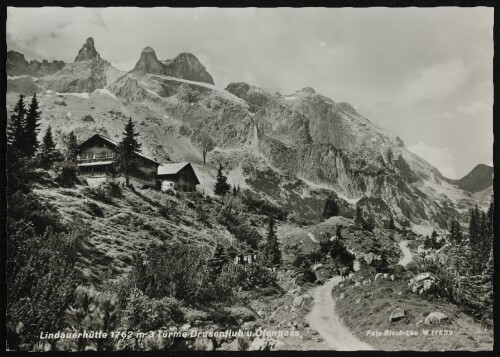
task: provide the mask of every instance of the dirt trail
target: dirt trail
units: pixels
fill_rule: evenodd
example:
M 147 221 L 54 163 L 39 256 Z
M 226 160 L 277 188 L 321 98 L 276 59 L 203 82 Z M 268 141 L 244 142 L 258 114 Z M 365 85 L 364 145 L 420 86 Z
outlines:
M 311 311 L 306 317 L 306 319 L 311 327 L 317 331 L 324 339 L 326 344 L 334 350 L 344 351 L 373 350 L 373 347 L 361 341 L 350 332 L 342 323 L 335 311 L 335 302 L 331 294 L 333 287 L 340 283 L 341 277 L 337 276 L 327 281 L 326 283 L 311 290 L 310 293 L 314 300 L 314 304 Z
M 398 263 L 400 265 L 405 266 L 412 261 L 413 257 L 413 255 L 409 248 L 408 247 L 408 240 L 403 240 L 399 242 L 400 249 L 402 250 L 403 254 L 403 256 Z

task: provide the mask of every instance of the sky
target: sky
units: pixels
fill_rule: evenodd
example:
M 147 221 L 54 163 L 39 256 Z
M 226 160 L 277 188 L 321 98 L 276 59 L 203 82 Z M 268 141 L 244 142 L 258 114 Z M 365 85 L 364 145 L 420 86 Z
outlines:
M 139 58 L 142 48 L 152 46 L 160 60 L 171 58 L 182 52 L 192 52 L 205 66 L 217 85 L 223 87 L 232 82 L 244 81 L 274 93 L 290 94 L 305 87 L 310 87 L 337 102 L 348 102 L 372 122 L 398 135 L 409 149 L 435 166 L 448 178 L 461 178 L 479 163 L 492 164 L 493 78 L 493 8 L 441 8 L 337 8 L 220 9 L 214 8 L 173 9 L 168 8 L 9 8 L 7 22 L 7 48 L 23 53 L 28 60 L 39 59 L 73 61 L 87 37 L 93 37 L 97 51 L 120 70 L 131 70 Z

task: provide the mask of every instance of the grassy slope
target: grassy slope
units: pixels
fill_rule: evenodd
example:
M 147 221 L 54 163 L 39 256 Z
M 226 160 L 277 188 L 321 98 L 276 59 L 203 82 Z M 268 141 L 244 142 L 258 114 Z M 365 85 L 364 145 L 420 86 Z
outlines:
M 355 281 L 351 280 L 342 287 L 338 287 L 333 290 L 333 295 L 337 300 L 337 309 L 345 324 L 361 339 L 377 349 L 390 350 L 416 350 L 420 351 L 435 350 L 480 350 L 491 349 L 493 341 L 492 331 L 486 331 L 469 317 L 460 312 L 458 307 L 442 299 L 425 300 L 409 290 L 406 281 L 400 281 L 380 280 L 356 287 L 352 286 Z M 419 336 L 367 336 L 367 330 L 384 332 L 386 329 L 395 331 L 418 330 Z M 428 314 L 436 311 L 442 312 L 450 319 L 438 325 L 424 325 L 423 321 Z M 449 336 L 424 336 L 421 331 L 425 329 L 452 330 L 453 334 Z M 397 306 L 405 310 L 405 317 L 398 321 L 389 322 L 389 316 Z
M 37 194 L 51 202 L 62 214 L 67 220 L 81 219 L 91 227 L 92 234 L 85 255 L 81 257 L 79 265 L 86 281 L 90 283 L 99 284 L 104 280 L 117 278 L 128 271 L 132 262 L 132 254 L 143 252 L 149 243 L 164 241 L 177 241 L 213 247 L 217 238 L 222 242 L 233 239 L 227 231 L 218 225 L 200 222 L 197 211 L 193 208 L 195 200 L 198 206 L 213 205 L 202 201 L 197 197 L 179 199 L 156 191 L 136 189 L 136 193 L 130 190 L 124 190 L 122 197 L 112 199 L 112 203 L 106 203 L 92 198 L 88 193 L 86 186 L 78 186 L 74 188 L 55 188 L 39 187 L 35 190 Z M 90 212 L 87 201 L 98 205 L 105 217 L 97 217 Z M 166 204 L 172 207 L 167 219 L 159 213 L 159 207 Z

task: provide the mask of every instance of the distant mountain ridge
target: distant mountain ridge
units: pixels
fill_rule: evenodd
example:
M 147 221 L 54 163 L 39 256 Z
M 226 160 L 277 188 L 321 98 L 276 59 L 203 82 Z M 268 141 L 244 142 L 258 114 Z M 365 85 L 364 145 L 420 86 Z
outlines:
M 454 180 L 454 182 L 457 186 L 466 191 L 473 192 L 477 192 L 485 190 L 493 185 L 493 174 L 494 170 L 493 167 L 483 164 L 478 164 L 474 169 L 462 178 L 458 180 Z
M 73 130 L 79 139 L 97 132 L 117 140 L 121 135 L 125 118 L 131 117 L 137 122 L 145 153 L 161 162 L 190 161 L 196 170 L 202 170 L 207 179 L 202 180 L 203 190 L 210 193 L 217 162 L 223 162 L 230 183 L 247 189 L 302 218 L 319 218 L 325 196 L 333 194 L 344 212 L 349 216 L 357 203 L 380 224 L 392 217 L 397 224 L 436 224 L 445 228 L 450 218 L 462 215 L 477 201 L 454 182 L 443 177 L 435 167 L 406 149 L 404 142 L 397 136 L 373 124 L 348 103 L 336 102 L 307 86 L 290 95 L 272 94 L 256 86 L 243 82 L 230 83 L 225 89 L 215 86 L 212 76 L 193 54 L 181 53 L 172 60 L 160 61 L 151 47 L 144 48 L 134 69 L 128 72 L 120 71 L 101 57 L 95 48 L 93 39 L 89 37 L 72 63 L 67 64 L 58 71 L 36 79 L 8 79 L 8 104 L 17 99 L 14 93 L 26 93 L 26 88 L 40 92 L 41 107 L 43 112 L 42 129 L 50 123 L 55 132 Z M 203 165 L 202 150 L 208 150 L 207 167 Z M 84 120 L 90 114 L 92 121 Z
M 52 62 L 48 62 L 46 59 L 41 62 L 34 60 L 28 62 L 23 54 L 15 51 L 8 51 L 6 59 L 6 66 L 7 74 L 10 76 L 27 75 L 27 74 L 35 76 L 42 76 L 54 73 L 60 70 L 66 65 L 63 61 L 59 61 L 55 60 Z

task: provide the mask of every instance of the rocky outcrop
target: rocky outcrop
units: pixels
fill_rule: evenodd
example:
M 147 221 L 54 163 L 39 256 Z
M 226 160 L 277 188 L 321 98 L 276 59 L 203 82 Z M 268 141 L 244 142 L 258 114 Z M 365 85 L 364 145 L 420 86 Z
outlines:
M 419 295 L 426 294 L 439 293 L 441 289 L 440 283 L 437 277 L 436 277 L 431 273 L 425 272 L 427 273 L 422 273 L 412 278 L 408 284 L 412 291 L 419 294 Z
M 390 315 L 389 320 L 390 322 L 397 321 L 401 319 L 405 316 L 405 311 L 401 308 L 396 308 L 395 311 L 394 309 Z
M 193 54 L 189 53 L 181 53 L 173 59 L 164 61 L 166 67 L 165 74 L 173 77 L 185 79 L 199 82 L 203 82 L 207 83 L 214 84 L 214 81 L 212 77 L 206 70 L 206 69 Z
M 235 82 L 229 84 L 226 88 L 226 90 L 240 98 L 244 100 L 249 104 L 251 112 L 256 112 L 264 106 L 267 102 L 274 97 L 269 93 L 264 91 L 258 87 L 252 86 L 247 83 L 243 82 Z
M 140 57 L 134 68 L 132 72 L 139 72 L 146 73 L 157 74 L 164 75 L 164 64 L 158 60 L 155 52 L 152 48 L 148 46 L 142 50 Z
M 426 317 L 424 321 L 424 324 L 428 325 L 431 324 L 438 324 L 442 322 L 443 320 L 447 320 L 448 318 L 449 317 L 440 312 L 430 312 Z
M 65 65 L 64 61 L 59 61 L 55 60 L 51 62 L 44 60 L 41 62 L 34 60 L 28 62 L 25 58 L 23 54 L 15 51 L 8 51 L 7 53 L 6 68 L 8 76 L 12 76 L 29 75 L 39 77 L 54 73 L 62 69 Z
M 101 59 L 99 54 L 96 50 L 94 44 L 94 39 L 90 36 L 79 51 L 78 54 L 75 59 L 74 62 L 78 62 L 92 60 L 97 60 Z
M 109 83 L 115 81 L 120 75 L 120 71 L 115 68 L 107 61 L 101 58 L 95 49 L 93 39 L 89 38 L 80 50 L 74 62 L 67 65 L 58 72 L 46 76 L 40 79 L 37 84 L 44 88 L 53 90 L 59 92 L 68 93 L 79 93 L 92 92 L 97 89 L 102 89 Z
M 213 79 L 206 69 L 193 54 L 187 53 L 182 53 L 173 59 L 171 60 L 159 61 L 155 52 L 151 47 L 144 48 L 136 65 L 131 73 L 151 74 L 164 75 L 199 82 L 214 84 Z

